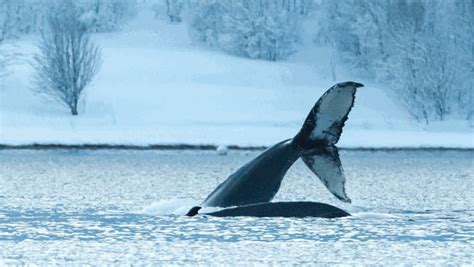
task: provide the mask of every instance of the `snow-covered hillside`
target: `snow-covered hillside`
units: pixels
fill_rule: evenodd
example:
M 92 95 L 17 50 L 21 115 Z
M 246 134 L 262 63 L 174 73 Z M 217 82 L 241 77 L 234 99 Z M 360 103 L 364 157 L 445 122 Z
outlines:
M 183 24 L 168 24 L 152 18 L 152 14 L 143 13 L 120 32 L 94 35 L 102 50 L 104 59 L 100 72 L 91 86 L 87 88 L 79 109 L 80 116 L 71 116 L 66 108 L 44 100 L 30 91 L 32 70 L 28 62 L 35 51 L 36 36 L 32 36 L 13 42 L 17 50 L 23 53 L 23 61 L 13 67 L 12 74 L 5 79 L 0 87 L 0 144 L 18 145 L 40 143 L 77 144 L 126 144 L 137 145 L 160 144 L 215 144 L 252 146 L 269 145 L 292 136 L 297 132 L 310 109 L 325 90 L 334 84 L 327 68 L 329 64 L 325 51 L 303 47 L 297 54 L 282 62 L 272 62 L 244 59 L 204 48 L 192 43 Z M 340 141 L 341 147 L 462 147 L 474 148 L 472 129 L 466 122 L 449 121 L 425 126 L 414 121 L 401 105 L 385 94 L 384 86 L 339 72 L 338 81 L 353 80 L 364 83 L 365 87 L 359 90 L 355 105 Z

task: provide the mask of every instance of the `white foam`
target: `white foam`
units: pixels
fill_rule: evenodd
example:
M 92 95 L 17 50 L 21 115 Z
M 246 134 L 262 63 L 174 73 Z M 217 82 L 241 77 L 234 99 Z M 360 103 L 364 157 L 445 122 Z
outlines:
M 352 216 L 358 219 L 402 219 L 400 218 L 402 217 L 391 214 L 386 213 L 368 212 L 360 212 L 356 213 L 351 213 Z
M 161 200 L 154 202 L 138 211 L 136 212 L 139 213 L 151 215 L 185 215 L 192 207 L 200 205 L 200 201 L 192 199 L 170 199 L 168 200 Z

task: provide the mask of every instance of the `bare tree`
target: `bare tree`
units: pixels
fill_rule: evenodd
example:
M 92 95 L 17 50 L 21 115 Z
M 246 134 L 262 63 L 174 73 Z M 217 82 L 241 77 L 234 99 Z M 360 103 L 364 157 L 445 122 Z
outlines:
M 0 0 L 0 44 L 6 39 L 10 37 L 15 34 L 19 20 L 18 15 L 20 6 L 20 2 L 12 0 Z
M 299 39 L 299 31 L 301 19 L 300 11 L 291 7 L 296 5 L 296 2 L 279 2 L 271 0 L 248 1 L 246 0 L 230 0 L 210 1 L 199 1 L 191 15 L 190 21 L 188 21 L 192 38 L 204 43 L 209 46 L 218 48 L 229 53 L 250 58 L 274 61 L 283 59 L 295 52 L 295 45 Z M 286 6 L 291 3 L 290 7 Z
M 181 16 L 182 11 L 183 7 L 183 2 L 180 0 L 167 0 L 165 1 L 166 5 L 166 13 L 169 18 L 170 22 L 181 22 L 182 19 Z
M 457 0 L 453 1 L 431 0 L 403 0 L 389 1 L 367 0 L 322 0 L 320 7 L 320 26 L 318 39 L 331 45 L 335 44 L 339 61 L 348 64 L 358 75 L 366 75 L 386 84 L 393 90 L 407 109 L 418 121 L 428 123 L 439 120 L 467 118 L 469 120 L 474 114 L 473 102 L 474 66 L 473 54 L 474 48 L 473 36 L 474 20 L 474 0 Z
M 13 64 L 18 54 L 13 52 L 12 45 L 4 42 L 8 39 L 14 36 L 17 29 L 18 19 L 18 15 L 20 7 L 21 1 L 8 0 L 0 0 L 0 80 L 6 76 L 9 72 L 9 66 Z
M 90 34 L 85 23 L 81 20 L 80 13 L 71 1 L 63 2 L 49 13 L 47 19 L 48 27 L 47 31 L 42 33 L 39 43 L 39 53 L 35 54 L 33 66 L 36 70 L 35 83 L 35 91 L 68 107 L 72 115 L 78 115 L 77 107 L 79 99 L 84 89 L 91 81 L 97 72 L 101 62 L 101 54 L 99 49 L 96 45 L 92 43 Z

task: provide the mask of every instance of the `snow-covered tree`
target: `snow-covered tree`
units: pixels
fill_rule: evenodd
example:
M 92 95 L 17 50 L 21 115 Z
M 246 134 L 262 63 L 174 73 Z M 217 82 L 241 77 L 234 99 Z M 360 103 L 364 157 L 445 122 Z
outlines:
M 14 63 L 15 55 L 9 48 L 4 45 L 0 43 L 0 80 L 9 73 L 9 67 Z
M 293 52 L 293 48 L 298 39 L 298 34 L 301 12 L 306 12 L 301 6 L 295 5 L 301 1 L 276 1 L 264 0 L 256 1 L 236 0 L 210 1 L 201 1 L 192 12 L 191 20 L 189 21 L 191 34 L 197 40 L 210 46 L 217 47 L 230 53 L 250 58 L 263 59 L 274 61 L 284 58 Z
M 472 117 L 473 43 L 473 0 L 444 1 L 438 0 L 402 0 L 382 1 L 368 0 L 364 1 L 354 0 L 327 0 L 322 2 L 319 40 L 329 45 L 334 44 L 341 61 L 353 68 L 356 73 L 367 75 L 387 84 L 406 105 L 415 118 L 426 123 L 433 120 L 443 120 L 450 116 L 461 117 Z
M 9 72 L 9 68 L 16 60 L 19 55 L 11 44 L 7 44 L 4 42 L 8 39 L 16 37 L 20 34 L 20 31 L 22 23 L 21 16 L 21 12 L 23 5 L 23 1 L 19 0 L 18 1 L 12 0 L 0 0 L 0 79 L 4 78 Z
M 458 88 L 460 89 L 456 98 L 458 106 L 458 112 L 465 115 L 467 120 L 474 121 L 474 39 L 472 38 L 474 35 L 474 0 L 453 0 L 452 10 L 446 11 L 451 12 L 448 21 L 449 25 L 453 25 L 450 37 L 451 45 L 451 54 L 456 54 L 455 59 L 458 63 L 456 67 L 460 73 Z
M 181 0 L 165 0 L 166 6 L 166 13 L 171 23 L 172 22 L 181 22 L 182 18 L 183 5 L 184 5 L 183 1 Z
M 389 81 L 396 90 L 400 92 L 411 113 L 419 120 L 428 123 L 433 120 L 443 120 L 449 117 L 468 117 L 471 108 L 465 109 L 466 105 L 472 107 L 472 85 L 473 75 L 472 68 L 473 60 L 472 39 L 468 33 L 469 23 L 461 21 L 467 17 L 461 15 L 457 6 L 450 2 L 434 0 L 406 2 L 405 12 L 416 10 L 420 10 L 421 16 L 407 22 L 406 18 L 393 23 L 391 31 L 392 37 L 391 42 L 395 45 L 388 56 L 382 77 Z
M 0 42 L 7 39 L 17 38 L 22 35 L 39 32 L 44 24 L 43 22 L 45 15 L 48 11 L 55 3 L 54 1 L 36 0 L 0 0 Z
M 21 2 L 16 0 L 0 0 L 0 44 L 6 39 L 14 37 L 18 34 L 18 32 L 20 21 L 19 13 L 20 13 Z
M 90 24 L 90 29 L 95 32 L 108 32 L 117 30 L 126 22 L 135 16 L 137 12 L 137 4 L 136 0 L 81 0 L 74 3 L 80 11 L 81 15 L 86 22 Z
M 65 0 L 52 9 L 47 18 L 48 29 L 42 33 L 39 43 L 39 53 L 35 55 L 35 61 L 33 66 L 36 70 L 35 83 L 35 91 L 69 108 L 72 115 L 78 115 L 78 104 L 81 94 L 97 72 L 101 62 L 101 56 L 99 48 L 91 42 L 90 31 L 85 23 L 81 19 L 81 13 L 71 0 Z
M 49 11 L 56 5 L 62 1 L 36 0 L 0 0 L 0 43 L 6 39 L 15 38 L 25 34 L 35 33 L 39 33 L 46 24 L 46 17 Z M 77 0 L 72 3 L 77 9 L 84 21 L 90 24 L 90 30 L 96 32 L 108 32 L 117 30 L 127 21 L 136 15 L 137 4 L 135 0 Z
M 191 18 L 189 22 L 190 33 L 192 38 L 211 47 L 218 47 L 218 42 L 219 36 L 224 30 L 222 29 L 223 25 L 224 15 L 227 11 L 227 7 L 223 2 L 219 1 L 206 1 L 196 6 L 193 11 Z

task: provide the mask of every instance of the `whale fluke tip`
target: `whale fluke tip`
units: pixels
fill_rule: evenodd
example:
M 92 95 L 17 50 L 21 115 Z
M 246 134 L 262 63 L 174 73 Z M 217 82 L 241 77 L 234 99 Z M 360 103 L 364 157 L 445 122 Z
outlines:
M 352 86 L 356 88 L 363 87 L 365 86 L 361 83 L 350 81 L 345 81 L 347 82 L 342 82 L 337 84 L 338 87 L 341 87 Z

